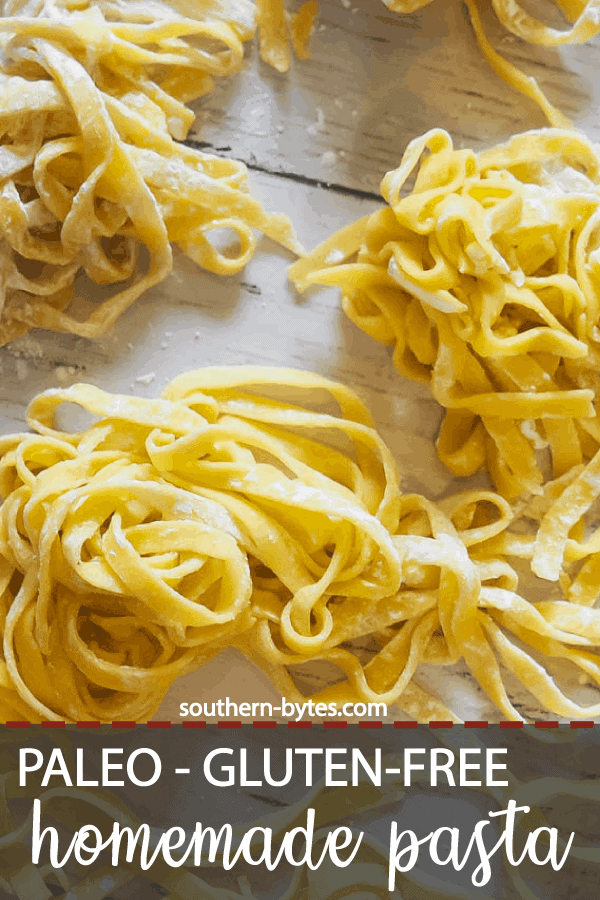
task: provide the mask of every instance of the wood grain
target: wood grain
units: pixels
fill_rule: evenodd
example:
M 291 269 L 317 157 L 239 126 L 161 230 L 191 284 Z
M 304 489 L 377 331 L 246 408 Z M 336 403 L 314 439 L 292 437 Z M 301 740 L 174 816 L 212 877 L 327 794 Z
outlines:
M 459 0 L 435 0 L 418 13 L 407 15 L 392 14 L 380 0 L 322 0 L 320 17 L 311 41 L 312 59 L 294 64 L 291 73 L 282 76 L 258 61 L 256 47 L 251 47 L 249 65 L 231 81 L 220 83 L 215 92 L 199 103 L 192 137 L 223 153 L 272 172 L 289 173 L 352 189 L 377 193 L 382 174 L 396 166 L 407 142 L 432 127 L 448 129 L 459 146 L 480 147 L 508 138 L 511 134 L 547 124 L 538 107 L 503 82 L 482 58 L 465 9 Z M 482 17 L 490 40 L 505 57 L 537 80 L 550 99 L 594 140 L 600 140 L 599 97 L 594 74 L 600 66 L 600 37 L 583 45 L 556 49 L 533 46 L 510 35 L 498 21 L 488 1 L 482 3 Z M 547 20 L 555 6 L 545 0 L 535 0 L 526 6 Z

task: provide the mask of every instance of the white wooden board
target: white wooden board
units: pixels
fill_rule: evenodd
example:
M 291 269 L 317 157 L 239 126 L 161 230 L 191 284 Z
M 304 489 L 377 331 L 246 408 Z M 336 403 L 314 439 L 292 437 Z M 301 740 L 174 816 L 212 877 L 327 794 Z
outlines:
M 311 41 L 312 59 L 294 63 L 292 72 L 281 76 L 257 60 L 256 45 L 249 51 L 250 65 L 197 104 L 198 118 L 191 135 L 222 155 L 231 155 L 265 171 L 290 174 L 378 194 L 380 180 L 387 170 L 396 166 L 408 141 L 434 126 L 448 129 L 458 146 L 480 147 L 505 139 L 518 132 L 546 125 L 545 118 L 537 106 L 507 86 L 482 58 L 464 6 L 459 0 L 434 0 L 420 12 L 403 16 L 390 12 L 380 0 L 321 0 L 321 15 Z M 509 34 L 498 21 L 488 0 L 481 0 L 481 15 L 490 40 L 507 59 L 538 80 L 549 99 L 596 141 L 600 140 L 600 87 L 594 74 L 600 67 L 600 36 L 582 46 L 566 46 L 558 49 L 533 46 Z M 551 0 L 530 0 L 525 6 L 551 25 L 555 20 Z M 288 0 L 290 10 L 300 5 L 301 0 Z
M 310 248 L 338 228 L 378 207 L 377 185 L 387 169 L 397 164 L 407 140 L 435 125 L 449 129 L 460 145 L 483 146 L 544 122 L 537 110 L 502 83 L 481 58 L 461 5 L 455 0 L 437 0 L 419 14 L 402 17 L 391 13 L 377 0 L 353 0 L 352 5 L 325 2 L 313 41 L 313 57 L 282 76 L 262 65 L 251 48 L 246 68 L 198 104 L 194 140 L 250 164 L 252 189 L 269 209 L 290 214 L 303 244 Z M 394 451 L 405 476 L 405 488 L 436 498 L 457 487 L 437 458 L 432 444 L 440 419 L 440 410 L 425 388 L 402 380 L 391 364 L 391 351 L 377 345 L 347 320 L 339 307 L 337 291 L 324 290 L 299 299 L 287 283 L 286 266 L 292 259 L 265 239 L 257 255 L 240 276 L 226 279 L 210 276 L 179 255 L 173 274 L 126 313 L 112 334 L 98 342 L 38 331 L 0 350 L 0 432 L 22 430 L 26 403 L 40 390 L 83 380 L 107 389 L 155 397 L 170 379 L 184 370 L 211 364 L 258 363 L 306 368 L 336 378 L 355 388 L 369 404 L 380 429 Z M 600 58 L 600 41 L 560 52 L 527 47 L 512 39 L 505 42 L 488 9 L 484 17 L 503 52 L 537 76 L 553 101 L 583 124 L 591 137 L 600 138 L 599 102 L 593 73 Z M 157 717 L 178 720 L 180 701 L 276 701 L 277 696 L 265 677 L 230 650 L 204 669 L 174 684 Z M 419 676 L 466 719 L 501 718 L 462 667 L 451 674 L 430 668 Z M 514 689 L 525 716 L 546 717 L 525 692 Z

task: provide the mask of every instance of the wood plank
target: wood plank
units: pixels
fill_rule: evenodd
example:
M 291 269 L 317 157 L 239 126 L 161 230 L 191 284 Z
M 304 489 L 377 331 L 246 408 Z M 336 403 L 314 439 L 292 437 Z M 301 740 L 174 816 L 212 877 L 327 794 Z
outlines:
M 256 46 L 250 47 L 248 65 L 235 78 L 219 82 L 215 92 L 197 103 L 198 116 L 191 136 L 220 152 L 272 172 L 286 172 L 355 189 L 378 193 L 380 179 L 387 170 L 396 166 L 408 141 L 433 127 L 446 128 L 460 146 L 482 147 L 504 139 L 517 132 L 544 126 L 545 120 L 537 106 L 504 83 L 491 69 L 480 53 L 465 9 L 459 0 L 436 0 L 416 14 L 401 15 L 390 12 L 380 0 L 321 0 L 321 12 L 311 43 L 312 59 L 294 63 L 290 74 L 278 74 L 258 60 Z M 534 46 L 515 38 L 502 27 L 487 0 L 481 4 L 486 31 L 497 50 L 538 81 L 550 99 L 594 140 L 600 140 L 599 95 L 594 73 L 600 68 L 600 37 L 582 45 L 557 49 Z M 552 3 L 548 0 L 534 0 L 526 6 L 551 21 Z M 292 0 L 290 11 L 300 5 L 300 0 Z

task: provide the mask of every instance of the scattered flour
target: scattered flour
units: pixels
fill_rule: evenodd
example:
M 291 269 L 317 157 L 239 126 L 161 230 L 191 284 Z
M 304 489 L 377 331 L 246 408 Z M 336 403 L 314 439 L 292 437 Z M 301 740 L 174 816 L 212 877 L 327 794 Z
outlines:
M 152 372 L 147 374 L 136 377 L 135 383 L 145 385 L 149 385 L 156 380 L 156 373 Z
M 77 371 L 75 367 L 71 366 L 59 366 L 55 369 L 55 373 L 57 378 L 61 384 L 65 384 L 75 375 Z
M 29 367 L 25 359 L 17 358 L 16 363 L 16 373 L 18 381 L 22 381 L 26 379 L 28 375 L 29 371 Z
M 29 335 L 25 335 L 17 339 L 7 346 L 7 350 L 13 357 L 17 358 L 34 360 L 43 358 L 43 345 Z

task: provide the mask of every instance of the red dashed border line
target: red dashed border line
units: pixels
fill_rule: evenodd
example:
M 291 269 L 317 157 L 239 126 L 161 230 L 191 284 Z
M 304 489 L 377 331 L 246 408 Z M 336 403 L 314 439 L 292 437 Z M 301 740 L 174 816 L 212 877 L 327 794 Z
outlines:
M 359 729 L 381 729 L 387 724 L 397 729 L 416 729 L 420 727 L 428 727 L 432 729 L 442 729 L 453 728 L 456 722 L 441 720 L 436 720 L 425 723 L 419 723 L 415 721 L 397 721 L 386 723 L 376 720 L 362 720 L 357 723 Z M 220 729 L 239 729 L 243 727 L 252 727 L 256 729 L 273 729 L 280 725 L 293 729 L 311 729 L 315 723 L 311 721 L 290 721 L 283 723 L 272 720 L 261 720 L 243 724 L 239 721 L 221 721 L 214 723 Z M 556 720 L 540 720 L 530 724 L 537 729 L 558 729 L 561 725 L 575 729 L 590 729 L 596 727 L 593 720 L 577 720 L 561 723 Z M 498 723 L 490 723 L 485 720 L 468 720 L 463 723 L 463 728 L 474 729 L 485 729 L 496 726 L 502 729 L 521 729 L 527 724 L 522 721 L 502 721 Z M 180 722 L 162 721 L 149 721 L 144 725 L 149 729 L 169 729 L 173 726 L 181 725 L 185 729 L 206 729 L 207 721 L 195 721 L 185 720 Z M 340 730 L 345 729 L 352 723 L 342 720 L 325 720 L 321 723 L 324 729 Z M 26 721 L 6 721 L 4 727 L 12 729 L 28 729 L 37 723 Z M 133 729 L 137 727 L 137 723 L 133 721 L 115 721 L 110 724 L 113 729 Z M 81 721 L 76 723 L 77 729 L 100 729 L 102 724 L 98 721 Z M 63 721 L 48 721 L 40 723 L 43 729 L 64 729 L 67 724 Z

